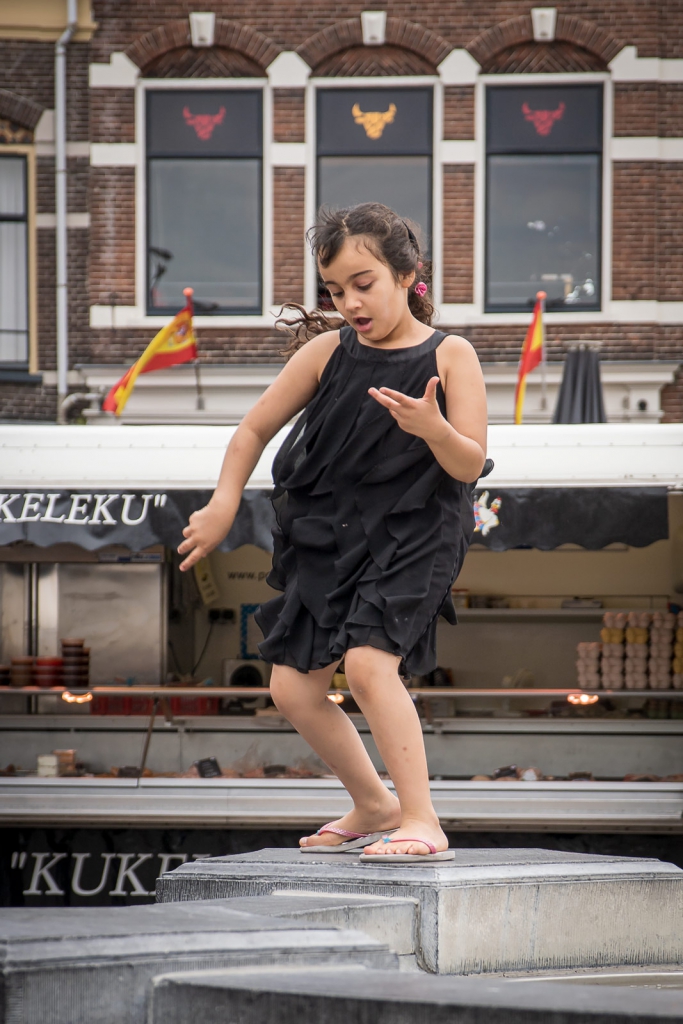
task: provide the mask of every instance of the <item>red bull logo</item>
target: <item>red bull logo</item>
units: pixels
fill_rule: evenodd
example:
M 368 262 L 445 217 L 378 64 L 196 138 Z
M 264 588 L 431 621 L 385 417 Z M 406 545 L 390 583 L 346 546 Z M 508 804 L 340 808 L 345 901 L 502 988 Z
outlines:
M 522 112 L 526 120 L 532 122 L 538 135 L 543 136 L 548 136 L 551 132 L 554 125 L 557 121 L 561 120 L 566 108 L 564 102 L 560 102 L 558 106 L 555 110 L 532 110 L 526 102 L 522 104 Z
M 194 129 L 197 136 L 200 140 L 205 141 L 210 140 L 215 127 L 223 122 L 226 113 L 226 109 L 223 105 L 215 115 L 207 114 L 193 115 L 186 105 L 183 109 L 183 116 L 186 124 Z

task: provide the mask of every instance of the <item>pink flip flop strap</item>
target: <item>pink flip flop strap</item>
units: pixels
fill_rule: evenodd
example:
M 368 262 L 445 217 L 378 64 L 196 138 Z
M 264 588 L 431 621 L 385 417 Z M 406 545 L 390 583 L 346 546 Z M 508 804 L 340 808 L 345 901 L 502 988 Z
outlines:
M 320 835 L 326 832 L 334 833 L 349 839 L 354 839 L 363 838 L 371 833 L 356 833 L 351 831 L 345 830 L 328 823 L 319 829 L 316 834 Z
M 391 843 L 408 842 L 417 842 L 421 843 L 429 848 L 430 854 L 434 854 L 437 852 L 435 846 L 428 841 L 423 839 L 410 838 L 390 839 L 387 837 L 383 837 L 383 842 L 387 844 Z

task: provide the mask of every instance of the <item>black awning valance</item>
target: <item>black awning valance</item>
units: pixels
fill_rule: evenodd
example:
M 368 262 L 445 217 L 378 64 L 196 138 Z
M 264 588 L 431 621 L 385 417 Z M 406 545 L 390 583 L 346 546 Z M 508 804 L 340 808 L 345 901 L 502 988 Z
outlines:
M 66 489 L 48 492 L 33 492 L 16 490 L 0 494 L 0 546 L 22 541 L 44 547 L 62 543 L 75 544 L 87 550 L 95 550 L 108 545 L 121 545 L 133 551 L 139 551 L 158 543 L 175 549 L 183 539 L 182 532 L 192 512 L 204 506 L 211 498 L 212 490 L 127 491 L 111 492 Z M 220 550 L 229 551 L 249 542 L 271 552 L 273 512 L 268 490 L 246 490 L 243 495 L 237 517 L 228 536 L 220 546 Z
M 667 488 L 618 488 L 614 487 L 578 488 L 525 488 L 503 489 L 481 487 L 475 490 L 475 518 L 477 523 L 473 541 L 496 551 L 522 547 L 552 550 L 564 544 L 576 544 L 590 550 L 598 550 L 614 543 L 643 547 L 668 537 Z
M 472 541 L 497 551 L 523 547 L 551 550 L 570 542 L 594 551 L 617 542 L 641 548 L 668 536 L 667 488 L 517 488 L 503 489 L 479 487 L 475 492 L 475 517 L 478 524 Z M 0 546 L 22 541 L 44 547 L 67 542 L 91 551 L 109 545 L 120 545 L 137 552 L 158 543 L 175 549 L 182 540 L 182 531 L 191 513 L 209 502 L 211 490 L 128 491 L 112 492 L 65 489 L 61 491 L 41 492 L 15 490 L 0 494 Z M 243 495 L 236 521 L 219 550 L 229 551 L 248 543 L 272 552 L 271 528 L 275 519 L 268 490 L 246 490 Z

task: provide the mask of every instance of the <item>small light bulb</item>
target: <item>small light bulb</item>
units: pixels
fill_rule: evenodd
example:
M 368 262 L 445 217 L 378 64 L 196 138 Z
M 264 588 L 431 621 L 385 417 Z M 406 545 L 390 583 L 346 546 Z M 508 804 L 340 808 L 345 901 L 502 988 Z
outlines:
M 599 701 L 599 694 L 579 693 L 574 693 L 567 696 L 567 701 L 574 705 L 591 705 Z
M 68 703 L 75 703 L 80 704 L 89 702 L 93 700 L 93 696 L 90 692 L 80 695 L 74 695 L 67 690 L 62 693 L 62 700 Z
M 344 698 L 343 694 L 336 692 L 338 693 L 329 694 L 327 695 L 329 700 L 336 704 L 342 704 L 345 698 Z

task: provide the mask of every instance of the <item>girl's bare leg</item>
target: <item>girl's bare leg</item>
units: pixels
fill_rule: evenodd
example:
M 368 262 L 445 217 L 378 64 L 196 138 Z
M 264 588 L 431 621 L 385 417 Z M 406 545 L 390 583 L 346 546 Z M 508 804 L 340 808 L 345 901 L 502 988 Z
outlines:
M 354 804 L 354 809 L 334 823 L 350 831 L 365 833 L 398 827 L 400 819 L 400 809 L 397 801 L 379 777 L 356 729 L 346 714 L 326 696 L 336 665 L 304 674 L 286 666 L 274 665 L 272 671 L 270 687 L 272 697 L 277 707 L 339 779 L 350 794 Z M 334 832 L 302 838 L 301 845 L 337 845 L 344 840 Z
M 427 764 L 421 725 L 413 702 L 398 674 L 399 659 L 384 651 L 366 646 L 347 650 L 345 657 L 345 672 L 352 695 L 365 716 L 382 759 L 394 784 L 401 808 L 401 824 L 392 841 L 404 837 L 428 839 L 439 852 L 448 849 L 448 841 L 442 830 L 431 800 Z M 386 845 L 381 841 L 364 849 L 369 853 L 398 853 L 425 854 L 430 852 L 424 843 L 394 842 Z

